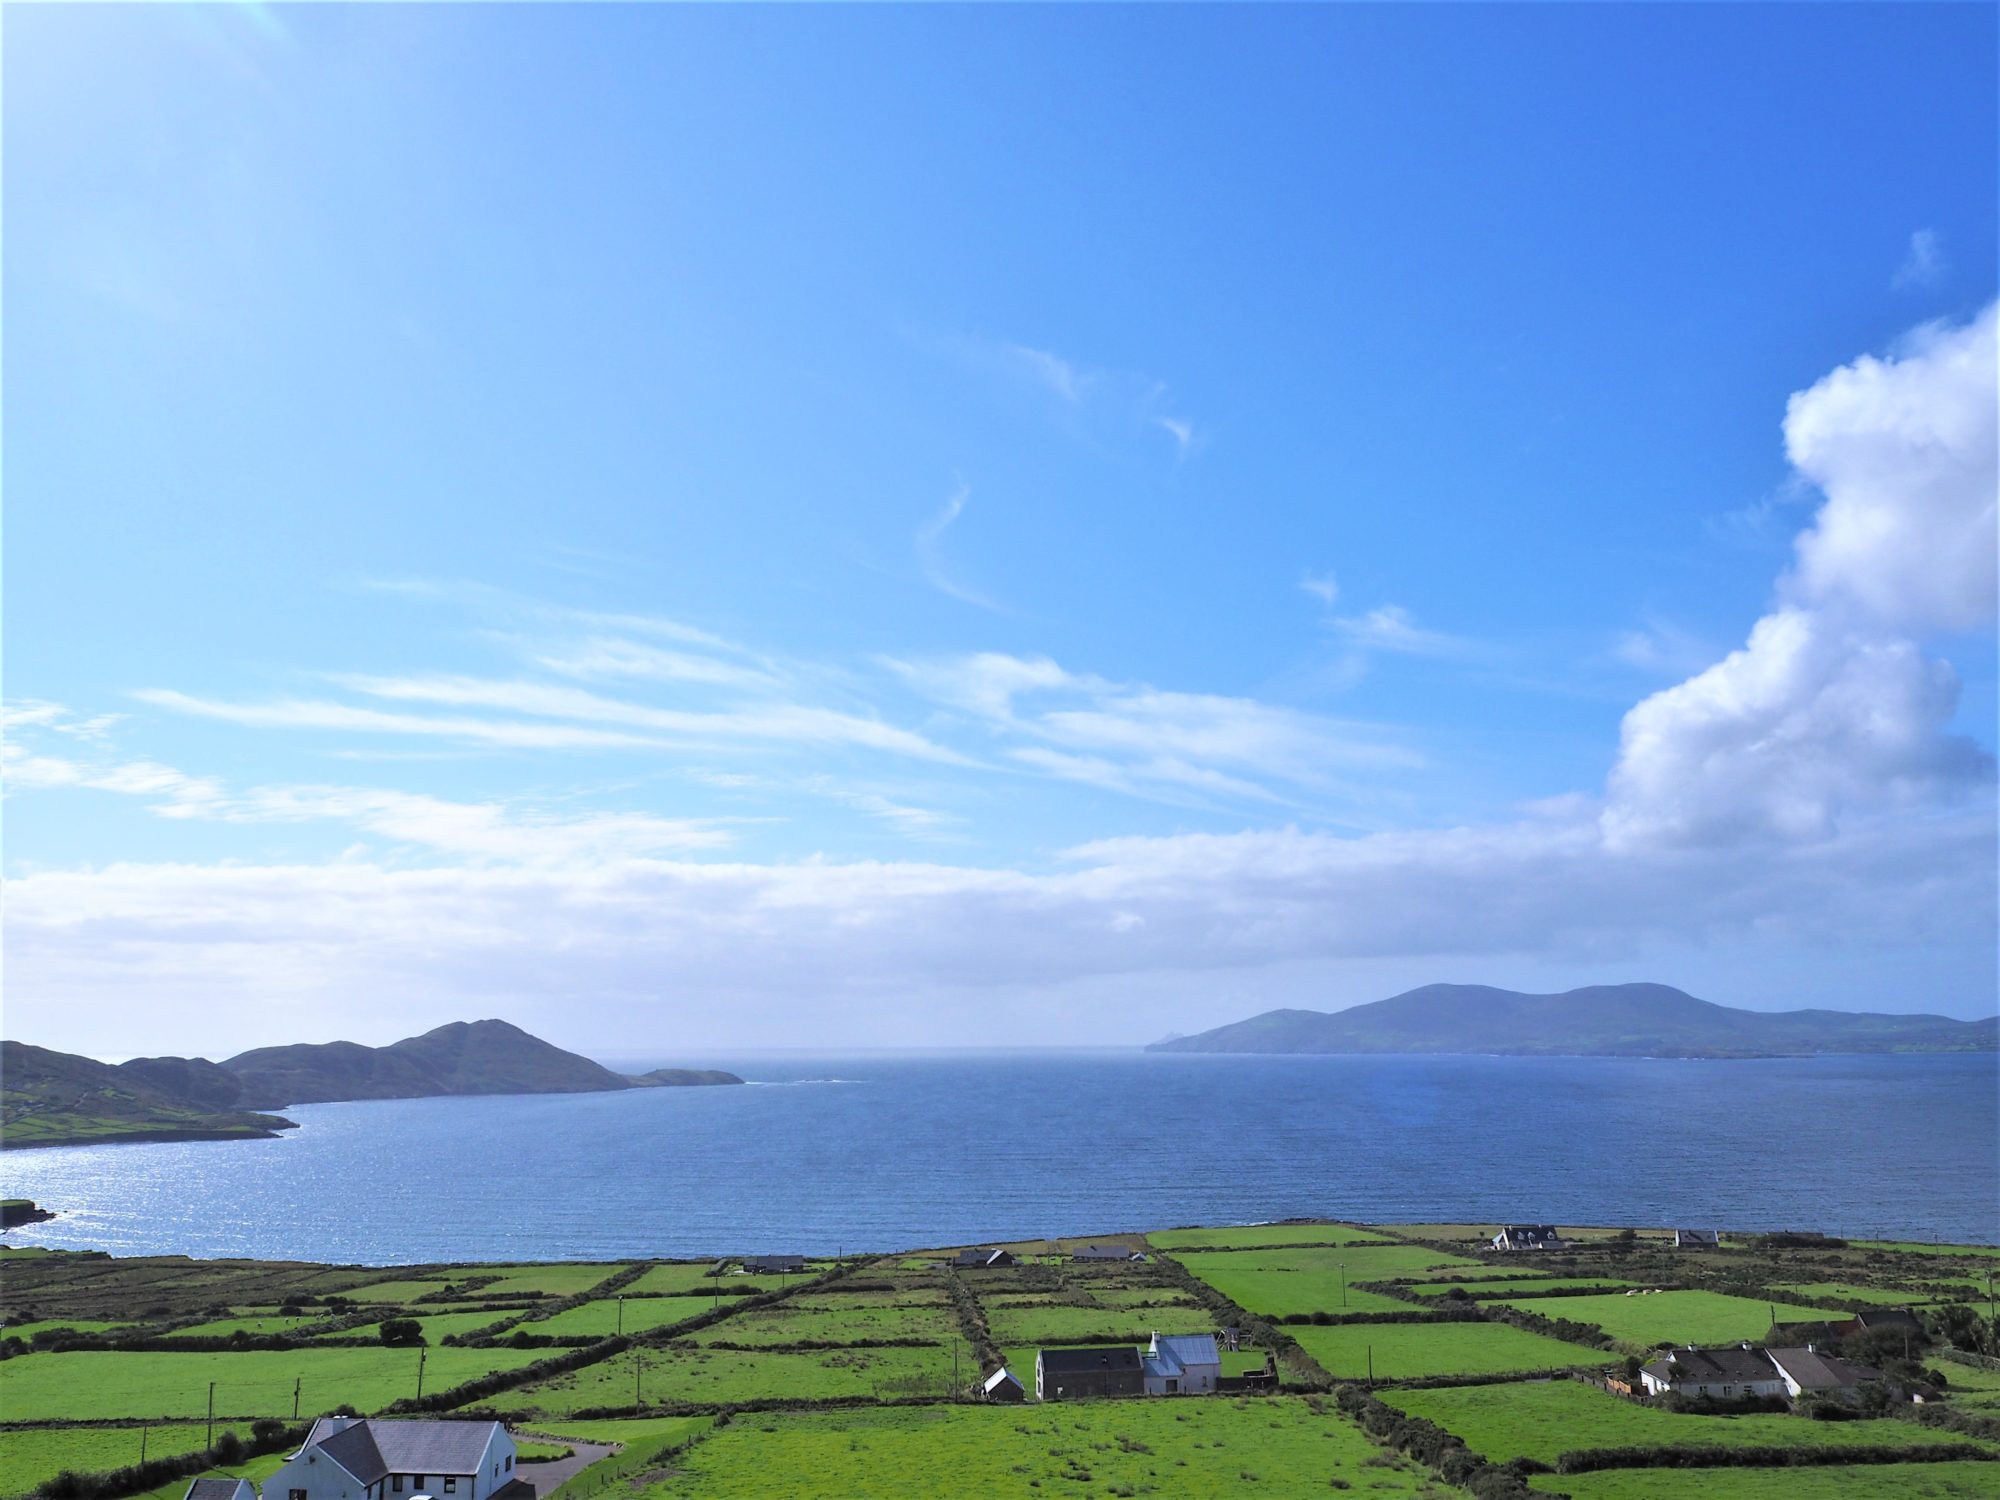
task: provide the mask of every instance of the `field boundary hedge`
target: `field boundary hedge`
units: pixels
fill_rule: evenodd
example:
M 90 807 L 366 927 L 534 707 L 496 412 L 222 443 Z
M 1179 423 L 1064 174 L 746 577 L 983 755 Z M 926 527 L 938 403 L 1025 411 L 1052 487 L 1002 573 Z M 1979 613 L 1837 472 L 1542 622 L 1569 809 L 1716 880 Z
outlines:
M 1555 1473 L 1572 1474 L 1618 1469 L 1751 1467 L 1756 1468 L 1825 1467 L 1967 1461 L 2000 1462 L 2000 1453 L 1969 1443 L 1937 1443 L 1905 1446 L 1875 1445 L 1844 1447 L 1784 1446 L 1730 1447 L 1707 1445 L 1644 1445 L 1565 1452 L 1557 1458 Z

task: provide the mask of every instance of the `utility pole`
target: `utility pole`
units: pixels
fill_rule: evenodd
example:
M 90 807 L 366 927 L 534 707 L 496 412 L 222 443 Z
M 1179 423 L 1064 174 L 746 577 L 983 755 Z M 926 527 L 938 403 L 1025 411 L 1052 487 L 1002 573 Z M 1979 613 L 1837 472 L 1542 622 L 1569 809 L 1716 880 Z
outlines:
M 300 1393 L 302 1382 L 302 1376 L 297 1376 L 295 1380 L 294 1397 L 292 1417 L 294 1422 L 298 1420 L 300 1404 Z
M 416 1396 L 420 1401 L 422 1397 L 425 1363 L 428 1349 L 420 1347 L 419 1366 L 417 1377 Z
M 1339 1269 L 1340 1273 L 1341 1299 L 1341 1305 L 1344 1310 L 1347 1306 L 1347 1297 L 1344 1270 L 1344 1263 L 1340 1263 Z
M 140 1465 L 142 1469 L 146 1461 L 147 1445 L 147 1441 L 149 1433 L 149 1427 L 142 1427 L 142 1440 L 140 1460 Z
M 208 1385 L 207 1418 L 207 1447 L 213 1449 L 213 1423 L 215 1382 L 211 1381 Z
M 1367 1345 L 1367 1382 L 1368 1388 L 1372 1390 L 1373 1381 L 1372 1366 L 1372 1343 Z
M 622 1307 L 624 1299 L 623 1293 L 616 1297 L 617 1313 L 617 1322 L 616 1329 L 618 1336 L 622 1336 Z
M 1990 1271 L 1987 1275 L 1989 1290 L 1989 1321 L 1995 1324 L 1996 1331 L 2000 1333 L 2000 1315 L 1996 1315 L 1995 1306 L 1995 1277 Z
M 636 1417 L 642 1407 L 641 1393 L 641 1371 L 640 1352 L 636 1346 L 634 1351 L 634 1411 Z

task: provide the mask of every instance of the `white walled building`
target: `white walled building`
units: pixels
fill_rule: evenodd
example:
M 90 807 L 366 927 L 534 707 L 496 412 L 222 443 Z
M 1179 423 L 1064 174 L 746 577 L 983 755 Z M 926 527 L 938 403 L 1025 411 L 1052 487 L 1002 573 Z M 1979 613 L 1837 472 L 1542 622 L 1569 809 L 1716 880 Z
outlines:
M 514 1483 L 520 1500 L 533 1496 L 532 1487 L 514 1478 L 516 1446 L 503 1425 L 493 1421 L 393 1420 L 329 1417 L 316 1421 L 303 1446 L 263 1482 L 263 1500 L 413 1500 L 420 1495 L 436 1500 L 489 1500 Z

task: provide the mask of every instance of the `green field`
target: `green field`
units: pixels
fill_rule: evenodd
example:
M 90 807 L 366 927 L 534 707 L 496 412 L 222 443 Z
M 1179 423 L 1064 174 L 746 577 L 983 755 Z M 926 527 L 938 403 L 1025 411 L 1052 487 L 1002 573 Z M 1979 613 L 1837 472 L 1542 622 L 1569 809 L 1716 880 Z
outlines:
M 232 1417 L 291 1417 L 295 1379 L 301 1380 L 301 1414 L 316 1414 L 346 1403 L 368 1411 L 414 1393 L 419 1351 L 413 1349 L 300 1348 L 296 1350 L 168 1353 L 80 1352 L 30 1355 L 0 1363 L 0 1408 L 10 1422 L 46 1419 L 191 1418 L 205 1413 L 209 1382 L 215 1382 L 215 1412 Z M 440 1391 L 495 1369 L 518 1367 L 542 1356 L 542 1350 L 432 1348 L 426 1352 L 425 1390 Z
M 30 1340 L 38 1332 L 62 1329 L 78 1333 L 98 1333 L 134 1326 L 128 1323 L 109 1322 L 98 1320 L 53 1318 L 11 1325 L 0 1330 L 0 1337 L 17 1337 Z
M 942 1302 L 905 1306 L 869 1298 L 848 1296 L 812 1301 L 788 1301 L 728 1318 L 691 1336 L 697 1344 L 718 1342 L 771 1345 L 811 1342 L 847 1342 L 918 1339 L 935 1344 L 961 1336 L 958 1321 L 951 1309 Z
M 389 1315 L 416 1321 L 420 1325 L 422 1339 L 435 1346 L 448 1336 L 463 1336 L 521 1316 L 518 1312 L 501 1309 L 477 1310 L 466 1312 L 436 1311 L 418 1305 Z M 375 1322 L 329 1332 L 315 1338 L 356 1339 L 380 1339 L 381 1322 Z M 543 1325 L 531 1325 L 531 1330 L 539 1330 Z
M 1185 1269 L 1249 1311 L 1271 1316 L 1318 1311 L 1349 1312 L 1410 1310 L 1412 1303 L 1383 1294 L 1358 1290 L 1354 1283 L 1420 1275 L 1439 1265 L 1450 1266 L 1452 1258 L 1419 1246 L 1191 1252 L 1175 1257 Z
M 65 1470 L 83 1473 L 106 1471 L 139 1462 L 142 1432 L 138 1427 L 78 1427 L 0 1430 L 0 1496 L 11 1497 L 27 1493 L 43 1481 Z M 200 1451 L 208 1445 L 205 1423 L 192 1423 L 169 1426 L 154 1425 L 145 1435 L 145 1453 L 149 1460 Z M 246 1442 L 250 1436 L 247 1425 L 218 1424 L 217 1437 L 230 1430 Z
M 257 1315 L 222 1318 L 173 1330 L 171 1337 L 202 1338 L 226 1337 L 238 1332 L 259 1336 L 285 1334 L 325 1321 L 330 1314 L 320 1312 L 301 1316 Z
M 1772 1303 L 1705 1291 L 1676 1291 L 1641 1295 L 1580 1296 L 1552 1301 L 1522 1298 L 1496 1298 L 1493 1302 L 1600 1327 L 1613 1337 L 1634 1345 L 1649 1346 L 1665 1339 L 1677 1344 L 1718 1344 L 1763 1338 L 1774 1320 Z M 1780 1303 L 1775 1304 L 1775 1321 L 1810 1321 L 1827 1317 L 1823 1311 Z
M 284 1454 L 273 1454 L 255 1458 L 235 1467 L 215 1468 L 205 1471 L 205 1477 L 224 1476 L 247 1479 L 255 1486 L 261 1487 L 262 1481 L 283 1464 Z M 189 1481 L 185 1479 L 177 1479 L 141 1493 L 132 1500 L 184 1500 Z
M 1327 1327 L 1293 1327 L 1286 1330 L 1323 1370 L 1339 1378 L 1364 1378 L 1370 1369 L 1369 1352 L 1372 1346 L 1372 1372 L 1376 1380 L 1410 1379 L 1449 1375 L 1476 1375 L 1600 1366 L 1612 1358 L 1605 1352 L 1532 1334 L 1503 1323 L 1438 1323 L 1354 1325 Z
M 2000 1493 L 2000 1474 L 1992 1463 L 1946 1462 L 1863 1466 L 1759 1469 L 1743 1468 L 1706 1469 L 1694 1468 L 1612 1470 L 1588 1474 L 1534 1477 L 1530 1482 L 1534 1488 L 1583 1500 L 1657 1500 L 1670 1495 L 1702 1496 L 1706 1500 L 1991 1500 Z
M 1803 1298 L 1829 1298 L 1868 1306 L 1915 1307 L 1937 1301 L 1936 1296 L 1896 1288 L 1874 1287 L 1828 1282 L 1810 1282 L 1775 1286 L 1775 1290 Z
M 1313 1223 L 1181 1229 L 1151 1233 L 1145 1237 L 1150 1245 L 1170 1249 L 1179 1247 L 1218 1248 L 1245 1248 L 1285 1246 L 1345 1245 L 1359 1241 L 1374 1242 L 1386 1238 L 1374 1229 L 1334 1223 Z
M 623 1289 L 628 1294 L 648 1294 L 679 1293 L 698 1290 L 705 1293 L 719 1285 L 727 1289 L 734 1282 L 746 1290 L 754 1279 L 738 1276 L 711 1276 L 707 1274 L 713 1262 L 656 1264 Z
M 1866 1240 L 1849 1241 L 1852 1247 L 1928 1256 L 2000 1258 L 2000 1247 L 1985 1245 L 1955 1244 L 1931 1245 L 1913 1242 Z
M 1467 1387 L 1387 1391 L 1381 1398 L 1400 1409 L 1434 1422 L 1462 1438 L 1472 1450 L 1499 1464 L 1521 1456 L 1552 1464 L 1564 1452 L 1637 1445 L 1710 1445 L 1734 1447 L 1855 1447 L 1875 1444 L 1905 1446 L 1956 1440 L 1949 1434 L 1896 1419 L 1820 1422 L 1785 1414 L 1714 1416 L 1682 1414 L 1633 1402 L 1570 1379 Z
M 717 1351 L 681 1347 L 639 1350 L 639 1388 L 643 1404 L 738 1402 L 768 1397 L 802 1399 L 911 1394 L 942 1394 L 950 1387 L 952 1349 L 938 1348 L 839 1349 L 798 1353 Z M 634 1388 L 634 1355 L 626 1354 L 510 1393 L 509 1403 L 553 1417 L 585 1409 L 630 1406 Z M 962 1380 L 973 1379 L 972 1358 L 960 1344 Z
M 568 1297 L 587 1292 L 626 1267 L 626 1263 L 572 1263 L 471 1267 L 461 1268 L 468 1279 L 475 1271 L 481 1276 L 497 1276 L 495 1280 L 474 1289 L 473 1296 L 488 1298 L 536 1293 L 555 1298 Z
M 1128 1309 L 1045 1305 L 986 1310 L 989 1329 L 996 1342 L 1003 1344 L 1039 1345 L 1065 1343 L 1145 1343 L 1150 1332 L 1174 1333 L 1212 1333 L 1215 1319 L 1197 1308 Z
M 596 1299 L 541 1320 L 532 1319 L 519 1325 L 526 1333 L 560 1337 L 611 1337 L 621 1326 L 626 1334 L 648 1331 L 695 1318 L 711 1310 L 711 1303 L 706 1299 L 682 1297 L 627 1298 L 623 1302 L 622 1316 L 616 1298 Z M 728 1306 L 732 1299 L 723 1298 L 720 1305 Z
M 517 1431 L 534 1433 L 544 1437 L 612 1444 L 622 1446 L 660 1446 L 682 1440 L 713 1425 L 715 1418 L 708 1416 L 683 1416 L 659 1418 L 590 1419 L 560 1419 L 554 1422 L 532 1422 L 520 1424 Z
M 861 1500 L 959 1500 L 968 1496 L 1151 1494 L 1201 1496 L 1243 1493 L 1276 1496 L 1332 1493 L 1331 1480 L 1342 1479 L 1357 1493 L 1386 1498 L 1440 1493 L 1412 1465 L 1382 1451 L 1338 1415 L 1316 1413 L 1305 1400 L 1280 1398 L 1102 1403 L 1021 1407 L 941 1407 L 820 1413 L 746 1414 L 700 1443 L 682 1460 L 683 1470 L 643 1492 L 649 1500 L 745 1497 L 768 1500 L 837 1496 Z
M 447 1277 L 421 1279 L 398 1279 L 364 1283 L 342 1294 L 352 1301 L 363 1303 L 379 1302 L 400 1304 L 443 1291 L 445 1287 L 458 1284 Z

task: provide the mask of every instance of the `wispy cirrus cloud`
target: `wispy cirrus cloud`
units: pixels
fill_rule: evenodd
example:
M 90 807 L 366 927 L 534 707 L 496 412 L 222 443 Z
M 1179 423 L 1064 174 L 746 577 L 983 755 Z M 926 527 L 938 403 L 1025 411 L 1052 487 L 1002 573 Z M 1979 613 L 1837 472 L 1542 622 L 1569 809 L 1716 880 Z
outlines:
M 943 541 L 946 533 L 963 514 L 971 495 L 970 487 L 960 478 L 939 510 L 918 528 L 914 542 L 915 553 L 925 580 L 939 591 L 962 602 L 987 610 L 1001 611 L 1002 607 L 981 592 L 961 582 L 946 566 L 943 555 Z
M 1924 228 L 1913 232 L 1905 256 L 1892 277 L 1892 288 L 1899 291 L 1929 288 L 1942 280 L 1945 270 L 1945 261 L 1940 237 L 1933 229 Z

